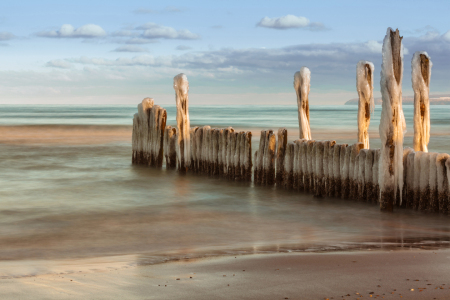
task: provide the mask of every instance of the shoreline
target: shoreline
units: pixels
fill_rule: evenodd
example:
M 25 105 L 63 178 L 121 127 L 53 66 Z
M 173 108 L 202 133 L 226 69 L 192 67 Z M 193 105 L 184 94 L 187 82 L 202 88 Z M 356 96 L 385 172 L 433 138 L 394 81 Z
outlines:
M 143 265 L 126 263 L 134 256 L 88 259 L 82 265 L 67 260 L 64 265 L 68 271 L 64 272 L 55 267 L 55 273 L 35 276 L 1 278 L 0 297 L 10 299 L 78 299 L 82 297 L 89 299 L 290 299 L 356 299 L 369 298 L 392 299 L 396 298 L 415 299 L 444 299 L 450 292 L 450 249 L 431 250 L 415 249 L 393 250 L 313 252 L 297 252 L 193 258 L 152 265 Z

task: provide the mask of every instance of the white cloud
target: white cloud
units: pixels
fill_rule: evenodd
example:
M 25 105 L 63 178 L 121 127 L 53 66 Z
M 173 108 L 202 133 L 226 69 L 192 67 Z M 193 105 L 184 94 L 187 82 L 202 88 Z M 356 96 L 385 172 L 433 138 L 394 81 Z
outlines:
M 366 41 L 365 45 L 370 52 L 375 53 L 381 54 L 382 52 L 382 44 L 376 41 L 372 40 L 371 40 L 367 42 Z
M 289 15 L 276 18 L 263 17 L 257 24 L 257 26 L 262 27 L 277 29 L 283 29 L 302 28 L 310 30 L 322 30 L 326 29 L 322 23 L 316 22 L 310 22 L 310 20 L 305 17 L 301 16 Z
M 72 66 L 68 61 L 59 59 L 55 59 L 57 60 L 52 60 L 46 63 L 47 68 L 48 67 L 51 67 L 65 69 L 70 69 Z
M 0 41 L 4 41 L 13 39 L 14 38 L 16 37 L 12 34 L 8 32 L 0 32 Z
M 188 50 L 192 49 L 192 47 L 183 45 L 180 45 L 178 46 L 174 49 L 179 50 L 185 51 L 183 50 Z
M 112 36 L 123 37 L 132 37 L 139 36 L 139 32 L 134 31 L 130 30 L 121 30 L 114 32 L 111 34 Z
M 125 45 L 127 46 L 122 46 L 115 49 L 114 52 L 148 52 L 148 50 L 144 48 L 137 46 L 129 45 Z
M 446 41 L 450 42 L 450 30 L 447 31 L 447 32 L 442 35 L 442 39 Z
M 181 30 L 177 30 L 171 27 L 164 26 L 153 23 L 147 23 L 143 25 L 135 28 L 139 30 L 144 30 L 142 36 L 149 39 L 155 39 L 159 38 L 166 39 L 184 39 L 188 40 L 193 39 L 200 39 L 199 35 L 193 33 L 185 29 Z
M 41 37 L 62 38 L 91 38 L 102 37 L 106 35 L 104 29 L 97 25 L 93 24 L 87 24 L 75 29 L 72 25 L 68 24 L 64 24 L 58 31 L 43 31 L 36 34 Z
M 132 38 L 124 41 L 125 44 L 143 44 L 158 43 L 158 41 L 154 40 L 147 39 L 143 38 Z

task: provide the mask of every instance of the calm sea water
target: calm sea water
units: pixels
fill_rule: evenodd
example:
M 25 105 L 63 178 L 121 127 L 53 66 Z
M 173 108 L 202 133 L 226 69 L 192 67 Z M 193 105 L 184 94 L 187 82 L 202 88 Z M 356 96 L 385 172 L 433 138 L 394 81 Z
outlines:
M 251 185 L 202 176 L 192 175 L 181 176 L 176 171 L 160 170 L 131 165 L 131 125 L 136 106 L 89 107 L 67 106 L 0 106 L 0 261 L 36 259 L 49 260 L 68 258 L 134 254 L 156 261 L 174 257 L 201 254 L 253 252 L 310 249 L 349 248 L 367 243 L 372 247 L 393 244 L 408 246 L 426 241 L 440 241 L 445 243 L 449 240 L 450 217 L 405 210 L 399 210 L 392 214 L 381 213 L 376 206 L 333 198 L 316 199 L 308 194 Z M 254 131 L 253 144 L 257 145 L 258 130 L 265 128 L 287 127 L 292 141 L 299 133 L 296 106 L 224 106 L 194 107 L 190 109 L 191 126 L 232 127 Z M 357 106 L 311 106 L 311 125 L 313 139 L 334 139 L 338 142 L 355 143 Z M 450 106 L 431 106 L 432 133 L 430 151 L 450 152 Z M 370 125 L 371 147 L 380 147 L 377 132 L 381 109 L 377 106 Z M 405 145 L 412 145 L 412 106 L 404 106 L 408 129 Z M 175 124 L 175 107 L 167 106 L 169 124 Z

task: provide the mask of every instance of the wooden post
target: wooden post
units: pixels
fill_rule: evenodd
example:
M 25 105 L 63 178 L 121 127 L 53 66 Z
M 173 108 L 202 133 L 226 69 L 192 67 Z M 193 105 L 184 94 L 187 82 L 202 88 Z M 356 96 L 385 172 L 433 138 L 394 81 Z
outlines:
M 319 141 L 317 141 L 316 144 L 315 160 L 316 164 L 315 169 L 315 183 L 314 196 L 317 197 L 323 197 L 325 191 L 324 190 L 324 165 L 323 167 L 324 158 L 323 160 L 324 154 L 324 147 L 325 142 Z
M 358 107 L 358 142 L 363 143 L 365 149 L 369 149 L 369 135 L 368 131 L 370 123 L 370 116 L 374 109 L 373 88 L 373 77 L 374 67 L 373 63 L 366 61 L 359 61 L 357 64 L 357 91 L 359 96 Z
M 323 174 L 324 178 L 323 183 L 324 191 L 324 195 L 331 196 L 330 191 L 331 191 L 330 186 L 330 182 L 333 172 L 332 174 L 333 168 L 333 153 L 332 149 L 336 143 L 335 141 L 325 141 L 324 144 L 323 166 Z M 331 156 L 330 154 L 331 151 Z
M 438 155 L 436 160 L 437 172 L 437 188 L 438 192 L 439 212 L 444 213 L 448 213 L 448 205 L 449 189 L 449 185 L 447 173 L 447 163 L 449 160 L 450 155 L 443 153 Z
M 403 188 L 401 192 L 402 194 L 402 201 L 399 206 L 403 207 L 407 207 L 407 191 L 408 181 L 407 182 L 408 173 L 407 175 L 408 169 L 408 165 L 407 167 L 408 161 L 408 154 L 415 150 L 409 147 L 405 147 L 403 151 Z
M 218 159 L 217 168 L 217 175 L 222 176 L 223 172 L 223 138 L 225 130 L 226 129 L 219 129 L 218 138 L 218 146 L 217 161 Z
M 254 160 L 253 177 L 253 181 L 255 185 L 256 185 L 258 174 L 259 171 L 257 165 L 258 165 L 259 155 L 259 150 L 256 150 L 254 156 Z
M 138 113 L 134 115 L 133 124 L 132 147 L 133 152 L 132 157 L 132 162 L 136 164 L 148 164 L 146 157 L 146 153 L 144 156 L 144 149 L 148 143 L 149 133 L 149 129 L 148 124 L 150 112 L 154 104 L 154 100 L 151 98 L 144 98 L 138 106 Z
M 314 174 L 315 162 L 313 154 L 315 149 L 314 150 L 315 141 L 313 140 L 308 140 L 307 143 L 307 150 L 306 154 L 307 158 L 307 173 L 305 177 L 305 191 L 308 192 L 313 192 L 314 190 Z
M 197 131 L 199 127 L 191 127 L 190 132 L 190 136 L 191 144 L 190 142 L 191 150 L 190 148 L 191 160 L 190 167 L 189 171 L 191 171 L 195 173 L 196 169 L 197 160 L 196 141 L 196 131 Z
M 341 183 L 340 165 L 341 157 L 341 150 L 342 148 L 345 153 L 345 145 L 340 144 L 336 144 L 333 149 L 334 150 L 333 157 L 333 175 L 332 180 L 330 184 L 331 196 L 336 197 L 340 197 Z
M 276 162 L 276 184 L 281 187 L 283 181 L 283 177 L 284 161 L 286 152 L 287 136 L 287 129 L 285 128 L 280 128 L 278 131 L 277 137 L 277 141 Z
M 307 183 L 308 163 L 308 142 L 307 140 L 303 140 L 301 144 L 300 159 L 301 164 L 302 174 L 299 180 L 300 184 L 299 189 L 301 191 L 307 191 Z
M 239 181 L 240 181 L 240 174 L 241 170 L 240 166 L 241 142 L 241 138 L 244 132 L 242 131 L 237 133 L 236 134 L 236 140 L 234 158 L 234 180 Z
M 207 139 L 208 137 L 208 150 L 207 155 L 208 159 L 208 164 L 207 174 L 211 176 L 213 173 L 213 149 L 214 151 L 213 145 L 214 141 L 213 139 L 215 134 L 215 130 L 217 130 L 213 128 L 208 131 Z
M 291 155 L 293 156 L 291 158 L 293 178 L 292 179 L 292 187 L 294 190 L 298 190 L 299 188 L 299 164 L 298 166 L 299 158 L 299 145 L 298 141 L 301 141 L 301 139 L 294 141 L 294 150 L 293 150 Z
M 248 182 L 251 182 L 252 174 L 252 132 L 248 130 L 245 134 L 245 151 L 244 168 L 245 166 L 244 180 Z
M 335 192 L 334 196 L 337 197 L 342 197 L 343 187 L 342 189 L 344 182 L 344 169 L 346 150 L 348 146 L 347 144 L 341 144 L 338 148 L 339 156 L 335 155 L 334 170 L 334 188 Z
M 207 174 L 208 166 L 208 148 L 209 150 L 208 132 L 210 131 L 211 127 L 209 126 L 205 126 L 201 129 L 203 130 L 202 153 L 201 157 L 202 163 L 202 169 L 199 171 L 202 173 Z
M 413 142 L 415 151 L 419 151 L 428 152 L 428 145 L 430 137 L 430 127 L 429 88 L 432 64 L 427 52 L 419 51 L 414 53 L 412 60 L 412 85 L 414 92 L 414 135 Z
M 311 73 L 309 69 L 303 66 L 300 71 L 295 73 L 294 78 L 294 86 L 297 96 L 298 111 L 299 125 L 299 135 L 300 139 L 305 139 L 310 140 L 311 138 L 310 124 L 309 115 L 309 101 L 310 83 L 310 79 Z
M 166 161 L 166 169 L 175 169 L 176 167 L 176 128 L 172 128 L 170 125 L 166 127 L 166 132 L 164 138 L 165 142 L 164 143 L 164 150 Z
M 359 166 L 356 161 L 356 158 L 359 153 L 362 148 L 363 150 L 364 144 L 362 143 L 357 143 L 351 146 L 351 150 L 349 166 L 349 198 L 352 199 L 356 200 L 357 198 L 357 193 L 358 189 L 357 178 L 358 174 Z M 355 173 L 356 170 L 356 175 Z
M 420 196 L 421 192 L 420 186 L 421 166 L 421 158 L 424 153 L 425 152 L 420 151 L 416 151 L 415 153 L 414 160 L 414 190 L 413 207 L 415 210 L 419 209 Z
M 196 173 L 202 173 L 203 163 L 203 155 L 202 157 L 203 151 L 203 144 L 204 138 L 203 133 L 204 135 L 204 128 L 199 128 L 196 133 L 196 149 L 197 155 L 196 153 L 197 158 Z
M 366 153 L 366 158 L 364 164 L 364 175 L 365 175 L 364 179 L 365 187 L 364 185 L 365 193 L 365 197 L 364 201 L 370 203 L 374 197 L 374 193 L 373 174 L 374 152 L 374 150 L 370 149 L 368 149 Z
M 429 184 L 430 168 L 430 154 L 425 152 L 424 151 L 422 155 L 420 158 L 420 181 L 419 186 L 420 190 L 419 209 L 419 210 L 424 211 L 425 211 L 429 208 L 430 198 L 430 188 Z
M 328 169 L 326 185 L 327 189 L 327 196 L 331 198 L 334 194 L 334 148 L 338 146 L 336 146 L 336 141 L 330 141 L 330 144 L 328 148 L 328 158 L 327 163 Z
M 353 147 L 353 145 L 349 145 L 351 146 L 346 147 L 344 162 L 342 166 L 342 176 L 341 180 L 342 180 L 341 194 L 341 198 L 346 199 L 350 198 L 349 197 L 350 191 L 350 180 L 349 176 L 350 168 L 350 159 Z
M 381 149 L 376 149 L 374 155 L 373 173 L 374 187 L 374 192 L 376 196 L 377 197 L 373 199 L 373 203 L 379 204 L 380 195 L 379 176 L 379 170 L 380 162 L 379 164 L 381 153 Z
M 264 161 L 264 176 L 263 176 L 265 184 L 271 186 L 275 184 L 275 163 L 276 141 L 276 136 L 274 135 L 272 130 L 270 130 L 269 133 L 268 137 L 266 141 L 266 149 Z
M 366 159 L 368 155 L 369 150 L 367 149 L 363 149 L 359 152 L 358 157 L 358 163 L 359 165 L 357 177 L 356 179 L 357 183 L 357 192 L 358 198 L 357 196 L 358 201 L 365 202 L 367 201 L 367 197 L 366 180 L 365 182 L 366 174 Z
M 430 192 L 429 196 L 430 200 L 428 206 L 429 206 L 428 210 L 431 212 L 439 212 L 438 188 L 438 182 L 437 175 L 438 177 L 437 163 L 436 165 L 438 153 L 432 152 L 434 153 L 429 153 L 429 167 L 430 171 L 429 176 L 429 188 Z
M 219 157 L 221 153 L 219 151 L 220 135 L 221 131 L 220 129 L 216 129 L 214 132 L 213 141 L 213 170 L 212 175 L 219 175 Z
M 286 145 L 286 156 L 284 162 L 284 170 L 283 181 L 283 185 L 285 189 L 292 189 L 293 187 L 293 163 L 294 147 L 294 143 L 290 142 Z
M 255 171 L 254 180 L 255 184 L 259 185 L 262 184 L 262 173 L 263 165 L 264 153 L 266 138 L 266 132 L 267 131 L 263 130 L 261 132 L 259 146 L 258 154 L 258 158 L 255 162 Z
M 235 160 L 236 148 L 236 144 L 238 132 L 234 132 L 230 134 L 230 141 L 229 148 L 230 148 L 229 152 L 230 154 L 228 168 L 228 179 L 233 180 L 234 180 L 235 172 Z
M 300 191 L 304 191 L 304 176 L 305 168 L 303 168 L 303 163 L 304 151 L 303 147 L 307 140 L 303 139 L 299 139 L 294 142 L 297 146 L 298 144 L 297 150 L 295 146 L 294 149 L 295 155 L 294 159 L 296 156 L 297 176 L 296 174 L 297 180 L 297 190 Z M 306 160 L 305 158 L 305 162 L 306 164 Z
M 190 128 L 189 113 L 189 98 L 188 96 L 189 86 L 187 78 L 185 74 L 182 73 L 174 77 L 173 87 L 176 93 L 176 100 L 177 114 L 176 118 L 177 122 L 177 131 L 178 139 L 177 150 L 177 154 L 179 165 L 179 172 L 185 172 L 189 167 L 190 159 L 190 137 L 189 132 Z
M 381 141 L 381 151 L 379 172 L 380 172 L 379 182 L 380 188 L 380 210 L 392 211 L 397 198 L 397 189 L 402 190 L 403 182 L 403 163 L 402 165 L 404 131 L 406 127 L 402 107 L 402 85 L 403 61 L 402 42 L 398 29 L 394 32 L 389 27 L 383 45 L 383 61 L 381 75 L 382 110 L 379 130 Z
M 230 127 L 228 127 L 226 131 L 226 134 L 224 138 L 225 147 L 224 152 L 224 176 L 228 178 L 229 175 L 228 170 L 229 172 L 229 167 L 231 167 L 230 162 L 231 164 L 231 143 L 232 137 L 231 137 L 234 133 L 234 129 Z
M 406 202 L 405 204 L 407 208 L 413 208 L 414 198 L 414 184 L 415 168 L 414 164 L 415 158 L 415 153 L 416 152 L 412 151 L 407 154 L 406 180 L 406 197 L 402 200 Z

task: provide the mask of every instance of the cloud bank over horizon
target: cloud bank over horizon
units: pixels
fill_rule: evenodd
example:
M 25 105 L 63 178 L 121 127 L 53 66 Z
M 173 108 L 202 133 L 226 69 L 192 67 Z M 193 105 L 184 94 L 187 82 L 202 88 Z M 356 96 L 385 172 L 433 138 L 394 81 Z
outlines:
M 217 104 L 228 95 L 242 104 L 259 103 L 257 95 L 275 95 L 277 103 L 289 104 L 296 99 L 287 95 L 296 95 L 292 86 L 294 73 L 304 65 L 311 69 L 311 92 L 317 104 L 342 104 L 356 95 L 355 82 L 356 63 L 360 60 L 372 61 L 375 66 L 374 90 L 379 93 L 382 41 L 387 27 L 361 22 L 347 34 L 353 21 L 342 17 L 334 18 L 336 12 L 330 7 L 328 13 L 318 9 L 304 9 L 300 15 L 283 9 L 248 9 L 232 10 L 221 8 L 182 8 L 181 2 L 172 6 L 155 7 L 127 6 L 113 12 L 106 10 L 109 15 L 121 16 L 116 18 L 102 18 L 100 13 L 94 18 L 95 10 L 86 18 L 74 19 L 73 13 L 32 23 L 27 31 L 19 26 L 0 26 L 0 47 L 0 66 L 0 103 L 61 101 L 103 99 L 114 98 L 127 104 L 128 99 L 154 94 L 169 99 L 173 97 L 172 78 L 179 73 L 187 73 L 192 93 L 199 95 L 219 95 L 209 100 Z M 450 78 L 450 31 L 447 25 L 417 23 L 399 26 L 405 48 L 403 89 L 406 96 L 412 94 L 410 79 L 410 61 L 415 51 L 427 51 L 433 61 L 431 92 L 440 93 L 450 92 L 448 85 Z M 312 21 L 326 20 L 326 24 Z

